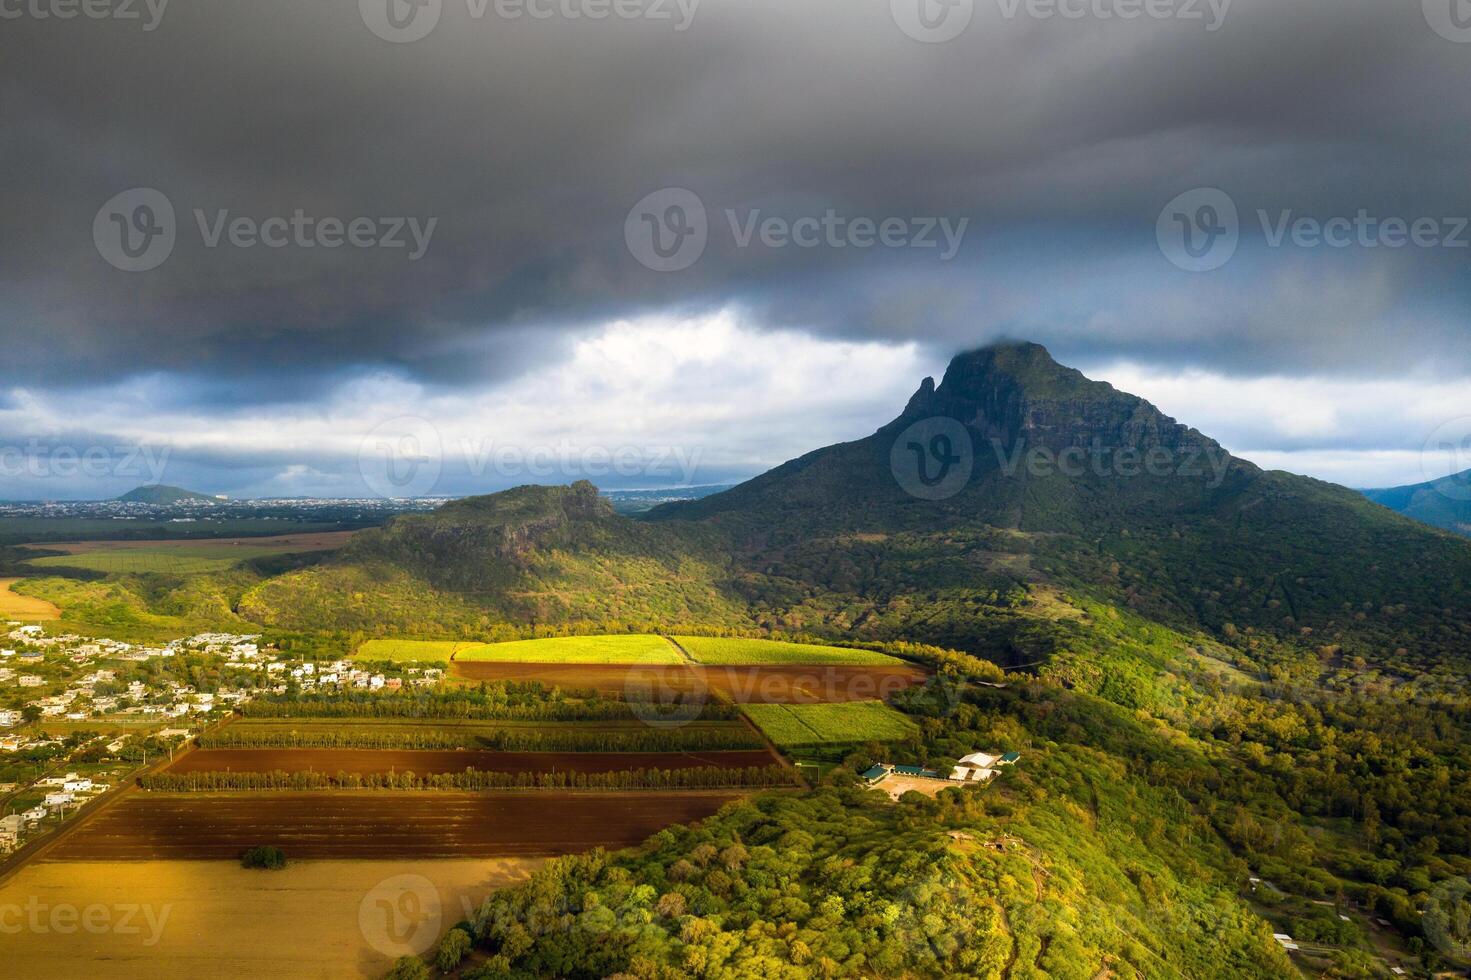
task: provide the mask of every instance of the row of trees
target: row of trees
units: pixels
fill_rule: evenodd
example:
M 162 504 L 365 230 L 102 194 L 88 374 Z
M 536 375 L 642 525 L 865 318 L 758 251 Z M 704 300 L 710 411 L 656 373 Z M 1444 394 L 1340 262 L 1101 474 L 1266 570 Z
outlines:
M 640 713 L 630 702 L 605 698 L 591 692 L 585 698 L 571 698 L 563 691 L 538 684 L 496 683 L 475 688 L 388 693 L 308 694 L 287 694 L 256 699 L 244 707 L 246 717 L 267 718 L 327 717 L 332 718 L 399 718 L 558 721 L 610 721 L 640 718 Z M 714 702 L 704 705 L 701 717 L 707 720 L 733 720 L 737 715 L 735 707 L 726 703 Z
M 477 791 L 506 790 L 670 790 L 768 788 L 795 785 L 795 776 L 781 765 L 732 768 L 709 766 L 681 769 L 634 769 L 600 773 L 566 772 L 509 773 L 467 769 L 461 772 L 419 775 L 410 771 L 381 773 L 261 772 L 212 771 L 187 773 L 161 773 L 142 777 L 138 784 L 146 790 L 177 793 L 231 791 L 298 791 L 335 789 Z
M 473 731 L 459 732 L 442 729 L 376 731 L 361 727 L 336 730 L 283 731 L 254 729 L 247 725 L 223 728 L 200 739 L 202 747 L 246 749 L 265 748 L 294 749 L 323 748 L 401 750 L 436 750 L 475 749 L 514 752 L 668 752 L 760 749 L 762 744 L 748 729 L 736 727 L 614 730 L 550 729 Z

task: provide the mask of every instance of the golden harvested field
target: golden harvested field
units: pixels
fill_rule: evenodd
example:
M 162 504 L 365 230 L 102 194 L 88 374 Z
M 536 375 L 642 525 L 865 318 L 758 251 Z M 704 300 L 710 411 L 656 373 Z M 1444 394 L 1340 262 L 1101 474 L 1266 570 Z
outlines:
M 193 859 L 223 861 L 259 844 L 279 845 L 289 858 L 382 858 L 538 857 L 584 851 L 596 847 L 618 848 L 636 845 L 667 826 L 705 819 L 726 804 L 750 795 L 737 790 L 606 792 L 509 791 L 488 793 L 343 791 L 339 792 L 134 793 L 98 814 L 48 853 L 51 858 L 68 861 Z
M 12 592 L 10 586 L 21 580 L 17 578 L 0 578 L 0 620 L 8 619 L 29 622 L 53 621 L 60 618 L 61 612 L 59 608 L 46 600 L 22 595 Z
M 296 861 L 280 872 L 246 871 L 233 861 L 40 862 L 26 867 L 0 887 L 0 914 L 4 914 L 3 973 L 9 977 L 103 977 L 129 980 L 207 980 L 211 978 L 380 978 L 398 956 L 426 948 L 491 890 L 524 880 L 544 859 Z

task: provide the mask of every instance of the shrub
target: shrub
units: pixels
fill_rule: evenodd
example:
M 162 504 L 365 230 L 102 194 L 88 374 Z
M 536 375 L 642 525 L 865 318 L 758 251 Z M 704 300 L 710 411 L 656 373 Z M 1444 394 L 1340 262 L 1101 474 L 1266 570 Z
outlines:
M 428 980 L 431 976 L 429 969 L 420 958 L 412 956 L 405 956 L 400 958 L 385 976 L 385 980 Z
M 470 935 L 463 929 L 456 928 L 449 931 L 442 940 L 439 946 L 435 963 L 442 972 L 448 973 L 458 966 L 469 951 L 472 944 Z
M 273 846 L 265 845 L 251 848 L 245 851 L 241 857 L 241 866 L 249 869 L 282 870 L 286 865 L 286 857 L 282 850 Z

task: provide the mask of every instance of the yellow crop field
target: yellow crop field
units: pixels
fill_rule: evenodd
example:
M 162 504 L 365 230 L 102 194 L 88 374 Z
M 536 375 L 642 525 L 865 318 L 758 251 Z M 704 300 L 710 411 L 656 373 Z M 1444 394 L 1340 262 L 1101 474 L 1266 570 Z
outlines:
M 58 620 L 61 615 L 60 609 L 46 600 L 17 594 L 10 587 L 21 580 L 16 578 L 0 578 L 0 620 L 13 620 L 32 623 Z
M 207 980 L 214 978 L 382 977 L 399 955 L 425 947 L 474 909 L 490 890 L 527 879 L 543 858 L 466 860 L 364 861 L 303 861 L 276 872 L 244 870 L 236 862 L 202 861 L 46 862 L 31 864 L 0 886 L 0 909 L 8 912 L 4 945 L 4 974 L 19 977 L 105 977 L 129 980 Z

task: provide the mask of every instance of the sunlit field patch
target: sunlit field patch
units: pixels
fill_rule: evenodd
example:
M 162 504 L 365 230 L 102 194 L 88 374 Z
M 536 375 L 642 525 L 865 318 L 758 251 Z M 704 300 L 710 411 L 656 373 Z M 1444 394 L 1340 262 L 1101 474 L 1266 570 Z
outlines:
M 357 659 L 366 660 L 404 662 L 448 662 L 459 651 L 480 647 L 486 645 L 472 641 L 452 641 L 384 639 L 372 639 L 363 643 L 356 652 Z
M 664 638 L 656 635 L 630 635 L 577 636 L 506 642 L 480 645 L 456 652 L 455 661 L 472 662 L 676 665 L 686 662 L 678 650 Z
M 709 665 L 732 666 L 794 664 L 801 665 L 900 666 L 903 662 L 884 654 L 867 650 L 749 638 L 679 636 L 674 639 L 698 662 Z
M 917 731 L 913 721 L 878 700 L 827 704 L 745 704 L 741 710 L 780 748 L 817 745 L 896 741 L 909 737 Z
M 12 578 L 0 579 L 0 619 L 27 622 L 53 621 L 60 618 L 61 611 L 53 604 L 43 599 L 22 595 L 11 590 L 11 586 L 21 580 Z

